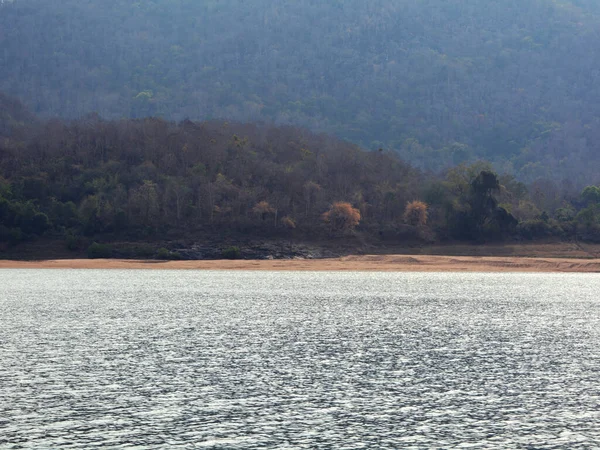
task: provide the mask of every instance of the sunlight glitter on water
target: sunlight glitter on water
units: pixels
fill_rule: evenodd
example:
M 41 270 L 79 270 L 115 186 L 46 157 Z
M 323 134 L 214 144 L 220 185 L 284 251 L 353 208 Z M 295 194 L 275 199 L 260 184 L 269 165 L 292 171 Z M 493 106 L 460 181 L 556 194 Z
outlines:
M 600 278 L 595 275 L 563 274 L 448 274 L 102 271 L 33 271 L 0 270 L 0 448 L 180 447 L 227 448 L 409 448 L 471 446 L 490 448 L 529 446 L 537 448 L 587 448 L 599 446 L 600 364 Z

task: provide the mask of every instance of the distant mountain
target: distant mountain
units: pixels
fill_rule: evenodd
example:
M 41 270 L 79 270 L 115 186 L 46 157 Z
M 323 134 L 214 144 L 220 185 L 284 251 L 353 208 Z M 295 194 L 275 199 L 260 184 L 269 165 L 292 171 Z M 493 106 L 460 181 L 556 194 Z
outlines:
M 0 90 L 19 97 L 38 115 L 74 118 L 94 111 L 107 118 L 159 115 L 169 120 L 225 118 L 233 120 L 287 123 L 332 133 L 370 148 L 394 149 L 411 162 L 427 169 L 438 170 L 466 160 L 489 159 L 502 171 L 509 171 L 528 181 L 544 178 L 599 182 L 600 62 L 600 2 L 588 0 L 469 0 L 251 0 L 146 0 L 138 3 L 113 0 L 18 0 L 0 3 Z

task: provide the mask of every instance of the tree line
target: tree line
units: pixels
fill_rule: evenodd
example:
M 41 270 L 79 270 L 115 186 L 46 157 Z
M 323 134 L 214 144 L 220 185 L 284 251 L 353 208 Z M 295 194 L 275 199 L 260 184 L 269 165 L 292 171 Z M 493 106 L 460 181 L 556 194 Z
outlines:
M 546 181 L 526 185 L 510 175 L 495 173 L 488 162 L 460 165 L 439 173 L 426 172 L 403 161 L 396 153 L 383 150 L 368 151 L 346 141 L 294 127 L 214 121 L 204 122 L 171 122 L 156 118 L 106 121 L 94 114 L 74 121 L 34 119 L 18 102 L 0 95 L 0 241 L 5 248 L 43 235 L 59 239 L 76 248 L 81 239 L 107 241 L 129 239 L 162 240 L 186 236 L 202 237 L 206 232 L 229 232 L 241 236 L 285 237 L 296 240 L 329 238 L 353 233 L 380 243 L 460 240 L 478 242 L 512 239 L 534 239 L 554 236 L 565 239 L 600 240 L 600 187 L 590 186 L 580 192 L 571 185 Z

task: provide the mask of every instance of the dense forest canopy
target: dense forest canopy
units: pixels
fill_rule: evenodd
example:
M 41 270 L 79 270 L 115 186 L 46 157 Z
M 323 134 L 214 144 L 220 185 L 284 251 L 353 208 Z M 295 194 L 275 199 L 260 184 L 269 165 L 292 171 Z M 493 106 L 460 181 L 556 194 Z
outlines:
M 528 183 L 540 178 L 569 179 L 580 185 L 598 182 L 600 102 L 600 3 L 589 0 L 450 0 L 255 0 L 148 0 L 137 2 L 110 0 L 17 0 L 0 4 L 0 90 L 21 98 L 36 114 L 74 119 L 94 111 L 104 118 L 160 116 L 167 120 L 203 120 L 219 118 L 238 121 L 261 121 L 300 126 L 331 133 L 371 149 L 395 150 L 405 159 L 424 169 L 441 170 L 465 161 L 490 160 L 498 171 L 514 174 Z
M 64 240 L 71 250 L 95 240 L 110 242 L 121 239 L 162 241 L 180 238 L 203 240 L 210 234 L 303 240 L 327 240 L 351 236 L 380 245 L 455 240 L 482 242 L 550 237 L 600 241 L 600 187 L 591 185 L 580 191 L 569 182 L 538 181 L 528 186 L 508 174 L 496 174 L 486 162 L 456 166 L 437 176 L 404 163 L 395 152 L 382 150 L 366 151 L 351 143 L 291 126 L 273 126 L 216 121 L 194 122 L 187 120 L 176 123 L 157 118 L 105 120 L 94 114 L 73 121 L 36 119 L 16 100 L 0 94 L 0 250 L 43 235 Z M 98 255 L 104 255 L 102 247 L 89 247 Z

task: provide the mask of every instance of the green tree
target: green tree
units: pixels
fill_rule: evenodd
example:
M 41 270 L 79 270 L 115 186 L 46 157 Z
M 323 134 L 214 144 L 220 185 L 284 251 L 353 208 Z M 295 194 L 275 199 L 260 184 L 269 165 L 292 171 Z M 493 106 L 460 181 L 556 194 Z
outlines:
M 582 199 L 589 204 L 596 204 L 600 203 L 600 188 L 597 186 L 588 186 L 582 191 L 581 195 Z
M 142 226 L 149 227 L 156 225 L 156 223 L 159 213 L 159 200 L 157 186 L 153 181 L 145 180 L 142 185 L 135 189 L 131 197 L 131 207 L 136 223 Z

